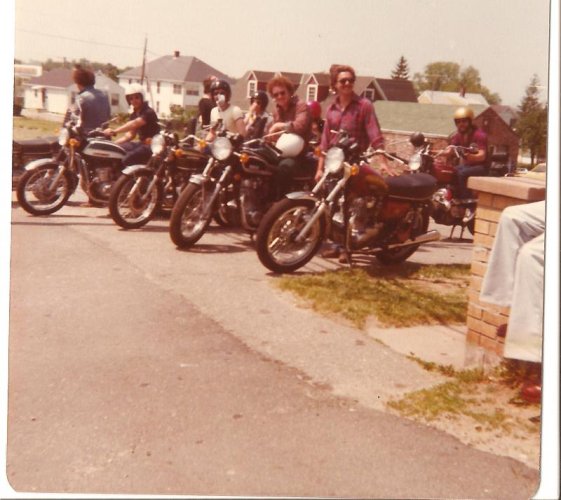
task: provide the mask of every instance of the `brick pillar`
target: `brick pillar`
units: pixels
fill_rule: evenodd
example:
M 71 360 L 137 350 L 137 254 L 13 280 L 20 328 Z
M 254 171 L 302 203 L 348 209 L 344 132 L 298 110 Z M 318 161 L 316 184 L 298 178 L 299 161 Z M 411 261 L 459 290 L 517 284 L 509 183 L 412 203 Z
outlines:
M 509 307 L 499 307 L 480 301 L 479 296 L 482 282 L 486 269 L 501 213 L 508 206 L 544 200 L 545 196 L 545 181 L 519 177 L 470 177 L 467 186 L 478 193 L 478 203 L 476 215 L 473 254 L 472 258 L 470 287 L 468 292 L 467 341 L 468 347 L 472 349 L 478 347 L 502 357 L 504 340 L 496 336 L 496 327 L 508 322 L 509 312 Z

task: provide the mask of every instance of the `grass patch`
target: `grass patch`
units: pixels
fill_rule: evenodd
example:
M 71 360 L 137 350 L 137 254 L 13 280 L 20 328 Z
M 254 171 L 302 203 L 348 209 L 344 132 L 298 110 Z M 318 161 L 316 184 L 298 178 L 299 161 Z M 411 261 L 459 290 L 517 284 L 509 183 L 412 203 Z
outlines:
M 62 115 L 60 122 L 30 118 L 21 116 L 22 117 L 13 117 L 13 135 L 15 140 L 33 139 L 48 136 L 57 136 L 62 124 Z
M 465 322 L 467 310 L 467 289 L 469 282 L 469 265 L 425 265 L 410 263 L 405 263 L 398 266 L 374 266 L 368 269 L 343 269 L 311 275 L 291 276 L 280 277 L 278 284 L 281 289 L 290 291 L 309 301 L 314 309 L 323 312 L 339 314 L 359 328 L 363 328 L 368 317 L 374 315 L 383 326 L 404 327 L 425 324 L 455 324 Z

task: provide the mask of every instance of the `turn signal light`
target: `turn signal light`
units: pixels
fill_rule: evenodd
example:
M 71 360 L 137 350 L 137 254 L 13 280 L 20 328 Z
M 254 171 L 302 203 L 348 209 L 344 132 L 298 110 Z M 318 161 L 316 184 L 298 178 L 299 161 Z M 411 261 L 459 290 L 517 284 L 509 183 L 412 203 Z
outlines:
M 182 158 L 187 154 L 181 149 L 175 149 L 174 154 L 176 158 Z
M 69 145 L 73 147 L 77 147 L 80 143 L 78 139 L 73 138 L 69 140 Z
M 242 177 L 240 174 L 235 174 L 234 176 L 234 180 L 237 182 L 241 181 Z
M 240 154 L 239 159 L 242 164 L 245 165 L 249 162 L 250 158 L 248 154 L 244 152 Z
M 207 144 L 206 140 L 202 139 L 199 139 L 198 141 L 198 145 L 200 149 L 200 150 L 204 150 L 207 146 Z
M 351 168 L 351 172 L 350 175 L 353 176 L 358 175 L 359 171 L 359 166 L 357 164 L 353 164 Z
M 322 151 L 320 147 L 318 145 L 315 149 L 314 147 L 314 156 L 318 158 L 320 158 L 322 155 Z

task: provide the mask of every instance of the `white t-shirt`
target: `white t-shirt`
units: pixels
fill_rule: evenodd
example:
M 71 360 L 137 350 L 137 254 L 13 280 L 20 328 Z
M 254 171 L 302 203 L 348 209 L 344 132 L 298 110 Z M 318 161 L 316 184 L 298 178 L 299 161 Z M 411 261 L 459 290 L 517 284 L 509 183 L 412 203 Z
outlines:
M 243 119 L 243 113 L 239 107 L 234 105 L 230 105 L 226 110 L 221 110 L 218 106 L 214 107 L 211 111 L 210 118 L 210 123 L 213 127 L 219 119 L 223 120 L 224 127 L 229 131 L 234 133 L 237 132 L 236 121 L 239 119 Z

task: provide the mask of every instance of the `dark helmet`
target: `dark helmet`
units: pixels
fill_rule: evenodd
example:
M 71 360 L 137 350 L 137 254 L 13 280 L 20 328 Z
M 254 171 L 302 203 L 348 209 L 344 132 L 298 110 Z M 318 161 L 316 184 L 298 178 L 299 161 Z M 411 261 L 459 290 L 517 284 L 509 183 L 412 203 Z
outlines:
M 228 82 L 224 80 L 215 80 L 211 85 L 210 90 L 213 95 L 215 91 L 219 90 L 223 90 L 226 94 L 226 100 L 229 101 L 231 97 L 231 88 Z
M 310 114 L 313 120 L 317 120 L 321 118 L 322 109 L 320 103 L 317 101 L 309 101 L 307 104 Z
M 269 100 L 267 93 L 261 90 L 252 95 L 250 101 L 253 102 L 256 100 L 259 102 L 263 110 L 267 108 Z

